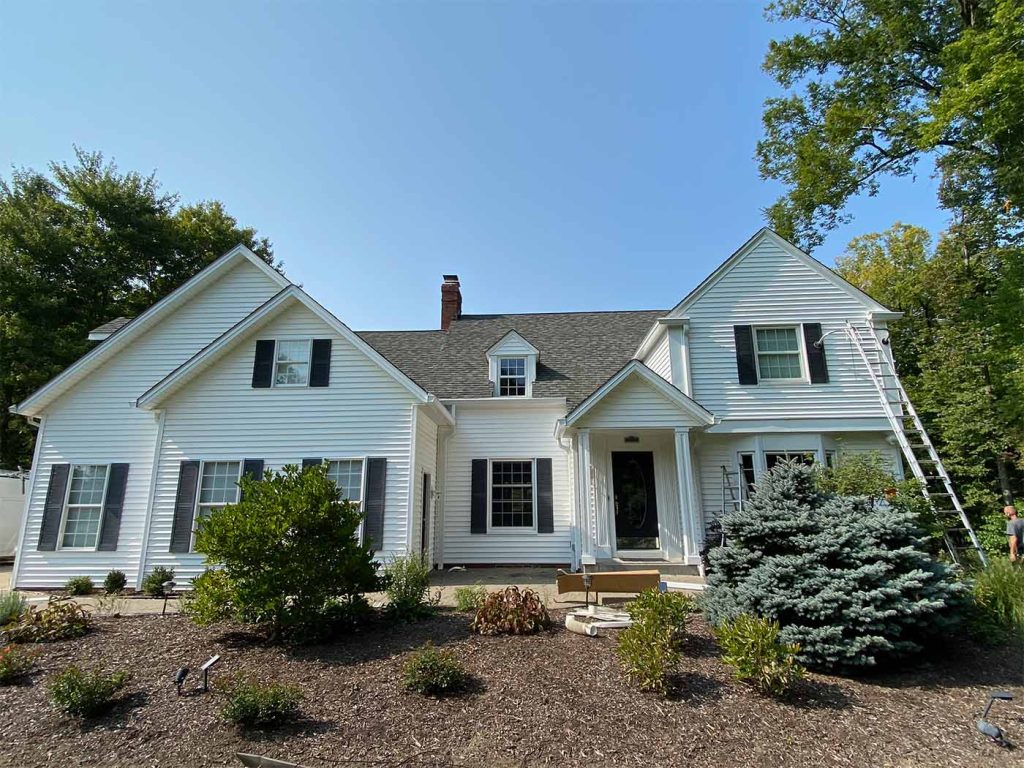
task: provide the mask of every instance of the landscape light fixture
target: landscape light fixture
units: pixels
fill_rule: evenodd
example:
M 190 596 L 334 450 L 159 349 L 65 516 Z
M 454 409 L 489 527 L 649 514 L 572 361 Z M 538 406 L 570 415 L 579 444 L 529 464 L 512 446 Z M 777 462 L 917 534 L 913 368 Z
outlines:
M 203 689 L 205 693 L 209 690 L 208 683 L 208 676 L 210 668 L 219 662 L 221 657 L 218 655 L 214 655 L 205 662 L 202 665 L 200 669 L 203 673 Z
M 989 698 L 981 717 L 976 723 L 976 728 L 994 743 L 1002 747 L 1009 748 L 1012 746 L 1002 729 L 987 720 L 992 704 L 997 700 L 1004 701 L 1010 701 L 1014 699 L 1014 695 L 1006 691 L 994 691 L 989 694 Z
M 190 671 L 188 667 L 182 667 L 177 672 L 174 679 L 178 696 L 183 695 L 183 688 L 184 682 Z
M 162 583 L 163 594 L 164 600 L 161 614 L 163 617 L 166 613 L 167 601 L 176 584 L 173 580 L 169 580 Z

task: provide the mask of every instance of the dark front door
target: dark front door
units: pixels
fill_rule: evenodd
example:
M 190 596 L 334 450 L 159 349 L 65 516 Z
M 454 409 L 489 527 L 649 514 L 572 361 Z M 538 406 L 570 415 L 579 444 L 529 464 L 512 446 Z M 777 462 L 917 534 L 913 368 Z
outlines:
M 612 452 L 612 471 L 616 541 L 616 548 L 622 550 L 659 549 L 659 535 L 654 473 L 653 452 Z

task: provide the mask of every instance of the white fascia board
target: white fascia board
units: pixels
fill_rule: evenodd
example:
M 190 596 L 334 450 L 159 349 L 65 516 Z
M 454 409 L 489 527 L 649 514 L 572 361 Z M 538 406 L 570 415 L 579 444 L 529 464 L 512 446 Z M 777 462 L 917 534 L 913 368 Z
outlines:
M 633 359 L 578 406 L 566 419 L 566 427 L 571 427 L 630 376 L 636 375 L 647 382 L 686 413 L 710 426 L 716 422 L 713 414 L 653 371 L 641 361 Z
M 440 427 L 454 427 L 456 423 L 454 417 L 451 413 L 435 395 L 429 393 L 427 401 L 424 405 L 426 414 L 432 421 Z
M 868 312 L 891 312 L 888 309 L 832 270 L 766 226 L 760 230 L 730 256 L 690 293 L 669 313 L 669 317 L 679 317 L 693 304 L 749 254 L 758 245 L 765 240 L 769 240 L 828 281 L 864 305 Z
M 886 418 L 813 418 L 791 417 L 772 417 L 772 420 L 740 420 L 726 419 L 707 429 L 707 433 L 720 434 L 765 434 L 800 433 L 891 432 L 892 428 Z
M 482 408 L 511 406 L 521 408 L 547 408 L 559 406 L 565 407 L 567 402 L 566 397 L 506 397 L 492 396 L 477 398 L 446 398 L 441 400 L 442 403 L 462 408 L 465 407 Z
M 423 403 L 428 402 L 430 395 L 352 331 L 336 317 L 296 285 L 289 285 L 164 378 L 139 398 L 136 405 L 144 409 L 154 409 L 172 392 L 182 385 L 203 367 L 217 358 L 232 346 L 234 342 L 279 312 L 292 301 L 299 302 L 406 388 L 416 399 Z
M 530 354 L 539 355 L 539 350 L 528 340 L 515 330 L 512 330 L 507 333 L 486 351 L 487 357 L 496 354 L 500 354 L 500 348 L 511 338 L 519 339 L 528 349 L 526 354 Z
M 11 413 L 28 416 L 39 416 L 49 402 L 86 375 L 103 361 L 108 359 L 128 345 L 169 313 L 192 298 L 197 293 L 228 270 L 240 259 L 248 260 L 271 278 L 283 289 L 292 285 L 286 277 L 272 268 L 244 245 L 239 244 L 199 272 L 176 289 L 135 318 L 109 335 L 104 343 L 92 349 L 34 393 L 20 403 L 10 408 Z

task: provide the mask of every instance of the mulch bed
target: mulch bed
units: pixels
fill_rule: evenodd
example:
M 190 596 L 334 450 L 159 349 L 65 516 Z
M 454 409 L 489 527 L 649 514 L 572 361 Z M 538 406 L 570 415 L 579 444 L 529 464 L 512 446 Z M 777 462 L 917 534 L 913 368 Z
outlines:
M 618 668 L 613 638 L 584 638 L 561 628 L 533 637 L 487 638 L 469 635 L 466 615 L 442 613 L 417 624 L 374 626 L 330 645 L 292 649 L 269 646 L 246 632 L 196 628 L 181 616 L 139 616 L 98 620 L 97 629 L 82 639 L 41 646 L 40 672 L 22 686 L 0 687 L 0 765 L 170 766 L 235 765 L 234 751 L 252 752 L 309 766 L 725 766 L 1000 766 L 1024 763 L 1021 752 L 1008 752 L 987 742 L 973 728 L 989 689 L 1009 688 L 1019 699 L 998 705 L 991 718 L 1024 743 L 1020 650 L 981 648 L 957 639 L 922 665 L 856 680 L 813 674 L 788 701 L 769 700 L 731 679 L 707 627 L 699 617 L 693 618 L 682 664 L 668 699 L 640 693 L 628 686 Z M 177 697 L 171 678 L 181 665 L 195 669 L 214 652 L 223 658 L 212 677 L 243 671 L 260 679 L 297 683 L 304 690 L 303 720 L 279 731 L 241 731 L 218 717 L 224 699 L 217 692 Z M 133 673 L 125 698 L 103 719 L 85 725 L 53 712 L 46 699 L 45 679 L 70 663 Z M 407 693 L 401 686 L 401 666 L 408 653 L 428 640 L 454 651 L 479 681 L 477 692 L 438 701 Z M 185 687 L 194 688 L 201 677 L 194 671 Z

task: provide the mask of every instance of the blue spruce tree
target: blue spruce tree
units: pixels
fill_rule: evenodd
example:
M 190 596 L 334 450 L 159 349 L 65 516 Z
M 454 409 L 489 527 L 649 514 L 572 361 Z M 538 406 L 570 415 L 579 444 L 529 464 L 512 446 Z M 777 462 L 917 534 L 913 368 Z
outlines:
M 781 462 L 761 478 L 743 509 L 728 513 L 721 520 L 727 544 L 710 552 L 711 569 L 703 602 L 706 615 L 716 625 L 746 613 L 777 620 L 782 628 L 780 640 L 801 645 L 800 661 L 818 669 L 851 671 L 920 652 L 927 637 L 951 626 L 966 589 L 952 579 L 949 569 L 924 551 L 922 539 L 912 514 L 872 505 L 866 498 L 823 495 L 816 489 L 814 470 L 799 462 Z

